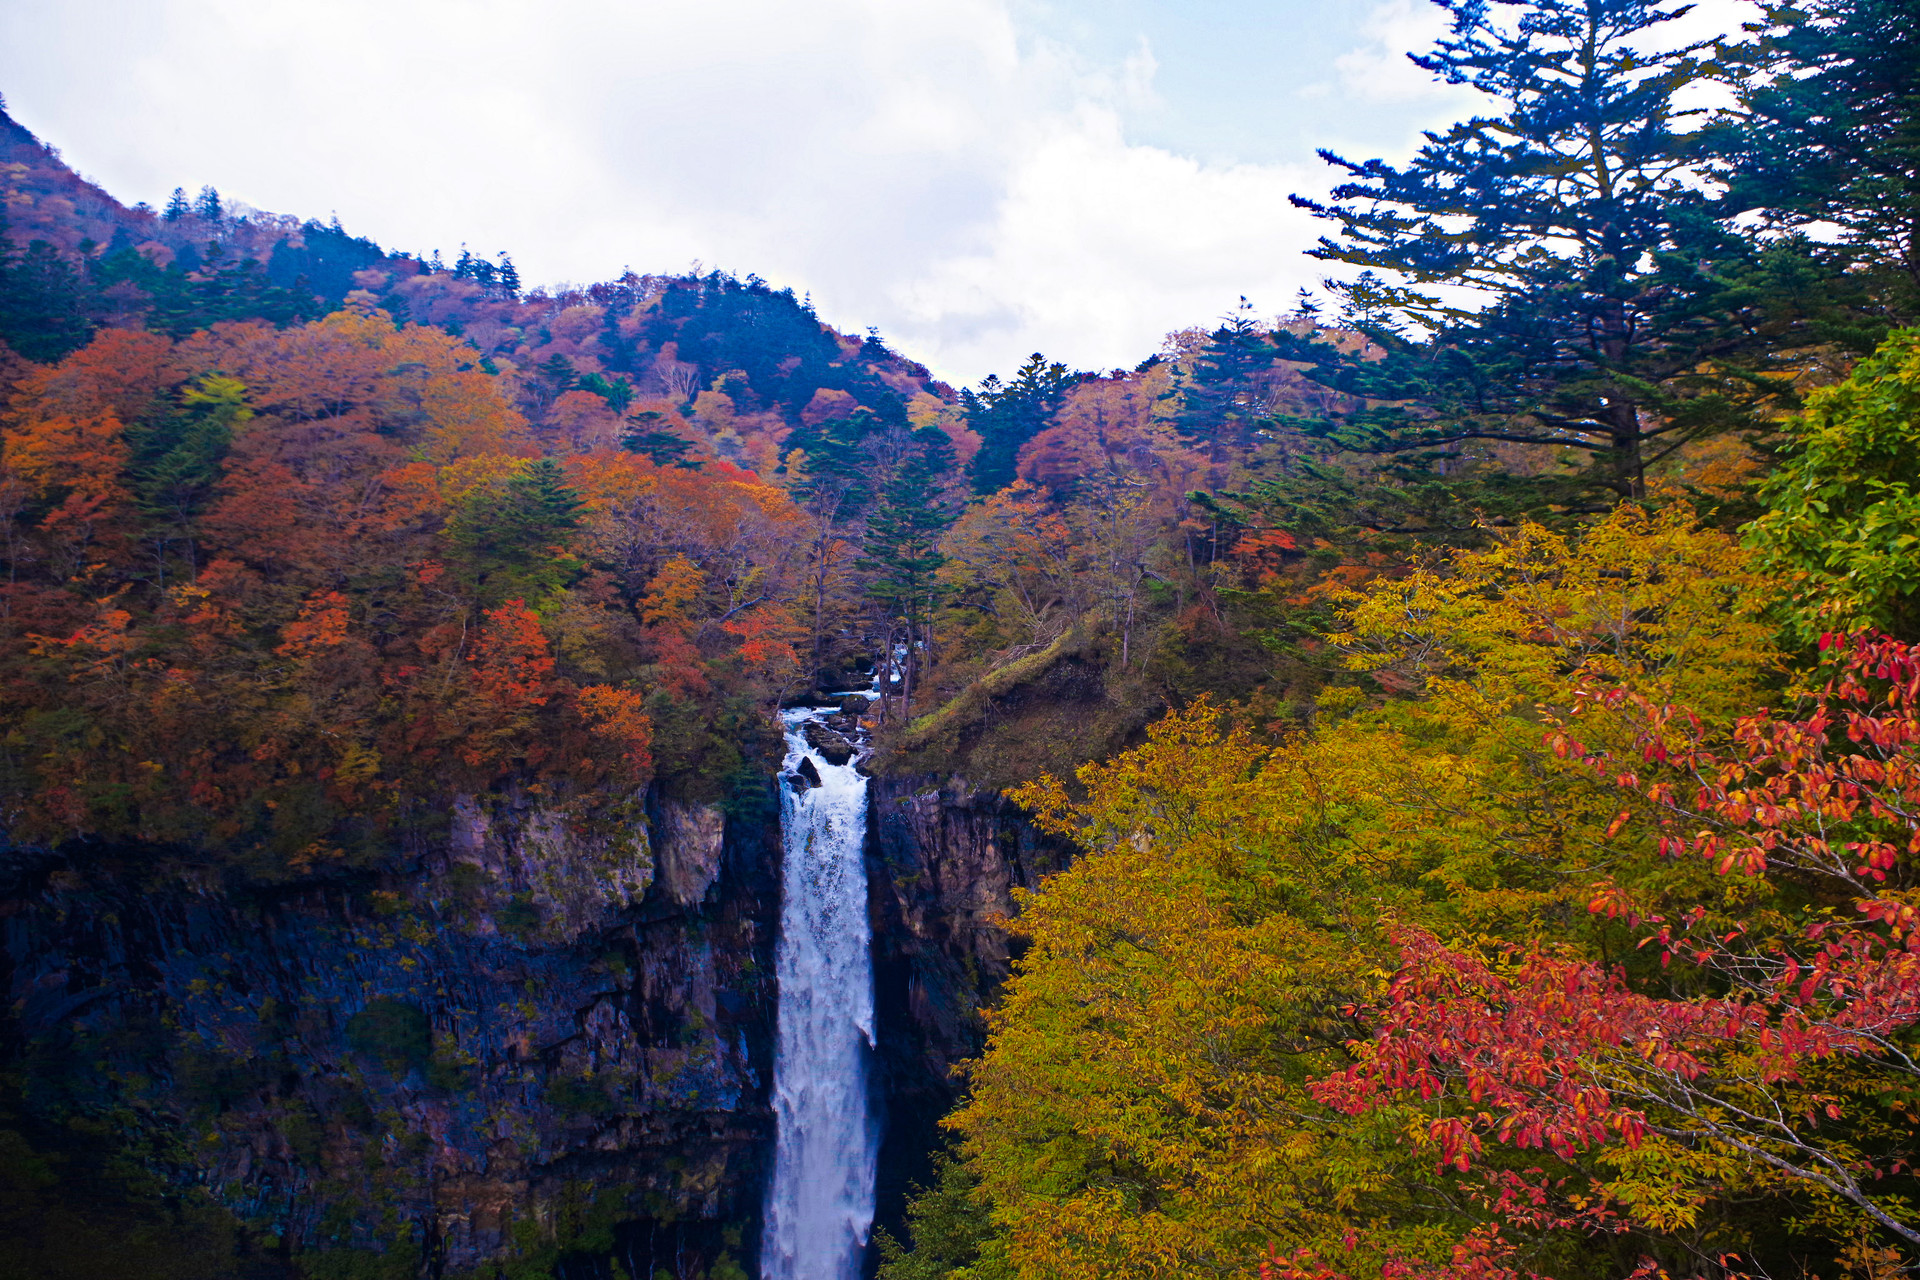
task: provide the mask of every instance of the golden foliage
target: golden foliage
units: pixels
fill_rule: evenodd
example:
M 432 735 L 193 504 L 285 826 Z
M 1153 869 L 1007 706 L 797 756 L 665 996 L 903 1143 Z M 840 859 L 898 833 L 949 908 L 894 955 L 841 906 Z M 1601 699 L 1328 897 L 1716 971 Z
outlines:
M 1654 517 L 1626 508 L 1576 539 L 1525 526 L 1491 548 L 1345 598 L 1339 642 L 1372 684 L 1329 691 L 1315 733 L 1264 742 L 1244 720 L 1202 700 L 1153 727 L 1145 745 L 1080 772 L 1081 800 L 1051 777 L 1009 793 L 1047 829 L 1074 839 L 1082 858 L 1022 899 L 1014 929 L 1031 941 L 973 1072 L 970 1101 L 953 1117 L 1014 1271 L 1023 1277 L 1172 1276 L 1243 1271 L 1267 1244 L 1338 1251 L 1350 1230 L 1366 1231 L 1371 1246 L 1427 1257 L 1467 1228 L 1470 1215 L 1438 1190 L 1424 1125 L 1390 1111 L 1348 1120 L 1315 1103 L 1304 1084 L 1344 1064 L 1355 1025 L 1345 1011 L 1378 995 L 1394 961 L 1386 931 L 1399 922 L 1463 940 L 1583 935 L 1585 891 L 1600 871 L 1659 864 L 1649 841 L 1618 826 L 1619 792 L 1554 754 L 1542 740 L 1542 718 L 1570 702 L 1575 671 L 1724 709 L 1747 697 L 1774 657 L 1748 609 L 1765 591 L 1735 542 L 1676 511 Z

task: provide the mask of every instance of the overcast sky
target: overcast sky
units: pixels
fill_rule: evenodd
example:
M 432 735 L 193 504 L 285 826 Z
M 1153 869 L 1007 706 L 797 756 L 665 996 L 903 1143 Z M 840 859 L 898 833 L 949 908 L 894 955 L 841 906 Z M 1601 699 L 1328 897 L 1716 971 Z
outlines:
M 1434 84 L 1402 56 L 1431 42 L 1445 16 L 1426 0 L 409 0 L 0 0 L 0 88 L 13 115 L 120 199 L 161 204 L 173 188 L 206 185 L 265 210 L 340 218 L 350 231 L 414 253 L 510 250 L 528 282 L 583 281 L 704 264 L 810 292 L 823 318 L 849 332 L 875 325 L 891 344 L 957 384 L 1009 369 L 1034 349 L 1083 369 L 1132 365 L 1154 350 L 1166 331 L 1219 318 L 1244 294 L 1270 315 L 1323 273 L 1304 253 L 1319 228 L 1286 202 L 1289 192 L 1323 193 L 1330 179 L 1314 148 L 1404 158 L 1419 134 L 1472 110 L 1473 94 Z

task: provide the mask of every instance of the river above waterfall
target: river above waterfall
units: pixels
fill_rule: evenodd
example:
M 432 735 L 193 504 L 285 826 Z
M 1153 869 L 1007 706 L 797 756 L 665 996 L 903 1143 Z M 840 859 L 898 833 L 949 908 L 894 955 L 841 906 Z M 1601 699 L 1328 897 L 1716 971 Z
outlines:
M 857 1280 L 872 1223 L 878 1138 L 867 1083 L 874 1042 L 874 993 L 864 851 L 867 817 L 867 781 L 850 762 L 837 765 L 807 743 L 805 722 L 831 713 L 819 708 L 783 712 L 788 750 L 781 777 L 784 866 L 780 931 L 776 959 L 779 999 L 774 1098 L 777 1126 L 776 1165 L 769 1185 L 762 1253 L 762 1280 Z

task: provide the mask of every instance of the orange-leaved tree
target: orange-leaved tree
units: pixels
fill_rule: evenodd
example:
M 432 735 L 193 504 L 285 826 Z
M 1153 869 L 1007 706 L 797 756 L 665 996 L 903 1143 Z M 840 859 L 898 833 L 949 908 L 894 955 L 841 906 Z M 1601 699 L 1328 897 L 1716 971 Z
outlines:
M 399 821 L 456 793 L 533 782 L 557 804 L 627 803 L 662 760 L 681 785 L 721 792 L 764 736 L 753 728 L 793 675 L 784 616 L 793 595 L 790 531 L 799 516 L 783 493 L 737 467 L 660 467 L 644 456 L 574 440 L 565 459 L 544 458 L 520 415 L 472 347 L 442 332 L 363 312 L 288 328 L 230 322 L 180 340 L 110 329 L 57 366 L 27 372 L 0 418 L 0 513 L 7 575 L 0 585 L 0 777 L 13 838 L 51 843 L 82 836 L 234 862 L 269 878 L 384 857 Z

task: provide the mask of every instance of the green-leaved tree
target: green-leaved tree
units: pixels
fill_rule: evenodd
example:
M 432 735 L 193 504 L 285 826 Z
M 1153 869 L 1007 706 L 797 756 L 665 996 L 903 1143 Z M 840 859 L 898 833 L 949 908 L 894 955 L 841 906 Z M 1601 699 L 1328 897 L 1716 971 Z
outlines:
M 1003 384 L 995 374 L 984 380 L 978 391 L 969 388 L 961 392 L 968 425 L 981 437 L 981 447 L 970 464 L 969 476 L 975 492 L 983 495 L 995 492 L 1015 479 L 1019 449 L 1047 426 L 1064 404 L 1067 393 L 1079 378 L 1059 362 L 1050 363 L 1037 351 L 1021 366 L 1012 380 Z
M 1840 385 L 1814 393 L 1805 412 L 1786 424 L 1786 446 L 1761 493 L 1769 508 L 1751 527 L 1751 538 L 1790 585 L 1793 602 L 1789 628 L 1810 644 L 1824 631 L 1878 628 L 1909 642 L 1920 638 L 1920 329 L 1899 330 Z

